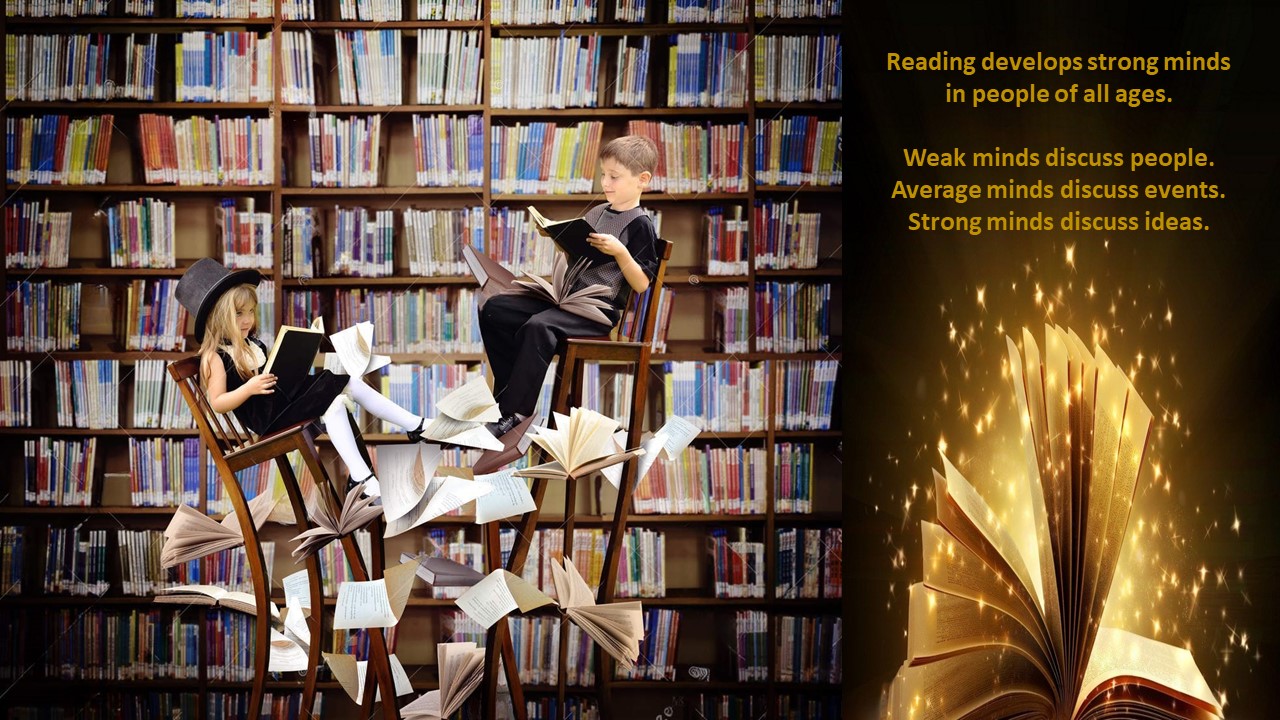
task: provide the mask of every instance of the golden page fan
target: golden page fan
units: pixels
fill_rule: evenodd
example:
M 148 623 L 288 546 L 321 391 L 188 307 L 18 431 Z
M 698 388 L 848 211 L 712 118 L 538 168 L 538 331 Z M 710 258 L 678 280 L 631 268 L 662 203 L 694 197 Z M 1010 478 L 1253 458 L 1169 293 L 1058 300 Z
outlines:
M 639 646 L 644 634 L 642 602 L 629 601 L 596 606 L 594 595 L 572 562 L 563 561 L 563 567 L 554 560 L 551 564 L 552 575 L 560 605 L 565 611 L 567 617 L 584 631 L 604 650 L 622 665 L 632 668 L 639 657 Z
M 1123 543 L 1153 416 L 1124 373 L 1099 349 L 1092 355 L 1076 333 L 1048 326 L 1043 359 L 1030 331 L 1023 331 L 1023 353 L 1008 339 L 1010 369 L 1021 418 L 1035 541 L 1019 545 L 978 493 L 944 455 L 942 473 L 935 472 L 938 524 L 922 522 L 923 581 L 911 587 L 907 659 L 887 694 L 884 717 L 929 720 L 976 717 L 1058 718 L 1064 720 L 1092 720 L 1122 714 L 1153 719 L 1204 720 L 1221 717 L 1223 711 L 1187 650 L 1100 624 Z
M 513 472 L 518 477 L 557 479 L 562 478 L 583 478 L 593 472 L 625 461 L 632 457 L 644 454 L 644 450 L 639 448 L 628 451 L 618 452 L 612 436 L 619 426 L 617 421 L 585 408 L 573 407 L 568 417 L 553 412 L 556 429 L 536 427 L 532 432 L 532 441 L 544 449 L 554 459 L 550 462 Z

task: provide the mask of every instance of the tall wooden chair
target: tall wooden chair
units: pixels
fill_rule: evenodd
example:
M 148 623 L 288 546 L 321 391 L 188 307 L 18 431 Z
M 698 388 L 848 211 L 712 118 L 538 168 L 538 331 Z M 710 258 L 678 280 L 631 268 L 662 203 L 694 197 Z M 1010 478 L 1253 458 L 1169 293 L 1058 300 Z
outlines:
M 331 501 L 340 501 L 321 464 L 309 423 L 300 423 L 263 437 L 253 438 L 228 417 L 213 410 L 199 381 L 199 356 L 192 356 L 169 364 L 168 369 L 192 412 L 202 441 L 209 451 L 226 493 L 231 500 L 243 535 L 254 588 L 255 603 L 259 609 L 269 608 L 270 586 L 258 532 L 252 520 L 244 493 L 236 478 L 235 472 L 274 460 L 283 480 L 300 532 L 311 528 L 300 486 L 286 456 L 297 449 L 320 493 L 328 493 Z M 305 559 L 312 605 L 307 623 L 312 639 L 308 656 L 308 667 L 302 698 L 303 718 L 312 718 L 316 688 L 323 624 L 323 609 L 320 568 L 316 554 Z M 257 612 L 255 630 L 254 677 L 250 694 L 248 720 L 258 720 L 268 674 L 270 627 L 270 612 Z M 383 714 L 387 720 L 398 718 L 394 688 L 383 633 L 371 629 L 370 658 L 373 673 L 381 690 Z M 354 539 L 349 534 L 340 540 L 355 581 L 368 581 L 370 577 Z M 380 553 L 375 553 L 373 575 L 381 576 Z M 367 686 L 364 697 L 371 698 L 372 694 Z
M 636 299 L 636 315 L 625 336 L 620 326 L 618 341 L 609 336 L 567 339 L 562 348 L 553 393 L 552 411 L 567 415 L 570 408 L 581 404 L 583 389 L 582 370 L 588 362 L 625 363 L 634 367 L 634 382 L 627 427 L 627 448 L 636 447 L 640 442 L 648 392 L 649 366 L 660 298 L 673 245 L 670 241 L 659 240 L 659 265 L 648 290 Z M 488 632 L 486 643 L 486 672 L 484 694 L 484 717 L 496 717 L 497 665 L 499 654 L 503 659 L 516 718 L 525 720 L 526 716 L 507 619 L 503 617 Z M 613 600 L 618 560 L 639 465 L 638 458 L 625 462 L 616 502 L 597 599 L 600 604 Z M 517 575 L 522 573 L 546 492 L 547 480 L 535 478 L 530 490 L 537 508 L 521 517 L 506 569 Z M 564 559 L 572 561 L 573 541 L 577 483 L 565 480 Z M 568 622 L 562 622 L 560 632 L 558 694 L 560 706 L 564 706 L 567 668 Z M 489 572 L 500 567 L 500 544 L 498 523 L 486 525 Z M 597 650 L 599 678 L 611 670 L 610 657 Z M 610 717 L 609 707 L 611 700 L 606 693 L 601 695 L 602 717 Z

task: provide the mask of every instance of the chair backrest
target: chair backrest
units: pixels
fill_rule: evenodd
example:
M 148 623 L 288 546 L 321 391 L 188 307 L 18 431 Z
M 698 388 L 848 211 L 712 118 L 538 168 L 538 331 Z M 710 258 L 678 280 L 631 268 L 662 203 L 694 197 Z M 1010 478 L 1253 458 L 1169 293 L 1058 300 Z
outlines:
M 659 238 L 657 249 L 659 262 L 653 281 L 645 292 L 632 294 L 618 331 L 618 340 L 652 344 L 654 335 L 667 264 L 672 253 L 673 243 Z
M 216 412 L 212 408 L 199 379 L 200 357 L 196 355 L 179 360 L 169 364 L 168 371 L 177 384 L 191 410 L 199 431 L 207 447 L 211 449 L 217 448 L 224 455 L 247 446 L 253 442 L 252 435 L 235 421 L 234 416 Z

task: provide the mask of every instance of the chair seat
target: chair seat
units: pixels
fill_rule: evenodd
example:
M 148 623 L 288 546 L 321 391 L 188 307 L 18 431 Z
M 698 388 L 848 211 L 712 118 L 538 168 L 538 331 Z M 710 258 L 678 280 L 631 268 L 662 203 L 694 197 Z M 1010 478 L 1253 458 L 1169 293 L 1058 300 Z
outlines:
M 293 436 L 308 429 L 314 421 L 303 421 L 260 437 L 251 443 L 229 453 L 223 457 L 235 471 L 271 460 L 281 453 L 278 448 L 283 444 L 291 442 Z

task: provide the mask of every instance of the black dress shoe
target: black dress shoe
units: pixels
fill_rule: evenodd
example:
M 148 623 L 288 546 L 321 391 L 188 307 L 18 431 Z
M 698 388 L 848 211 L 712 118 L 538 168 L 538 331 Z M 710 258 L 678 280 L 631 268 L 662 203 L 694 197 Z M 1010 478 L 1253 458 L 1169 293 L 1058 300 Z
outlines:
M 430 442 L 423 437 L 423 432 L 427 418 L 423 418 L 418 425 L 416 429 L 407 431 L 407 436 L 410 442 Z
M 502 417 L 499 421 L 486 424 L 486 428 L 493 434 L 495 438 L 501 438 L 522 422 L 523 418 L 516 414 L 513 414 Z

